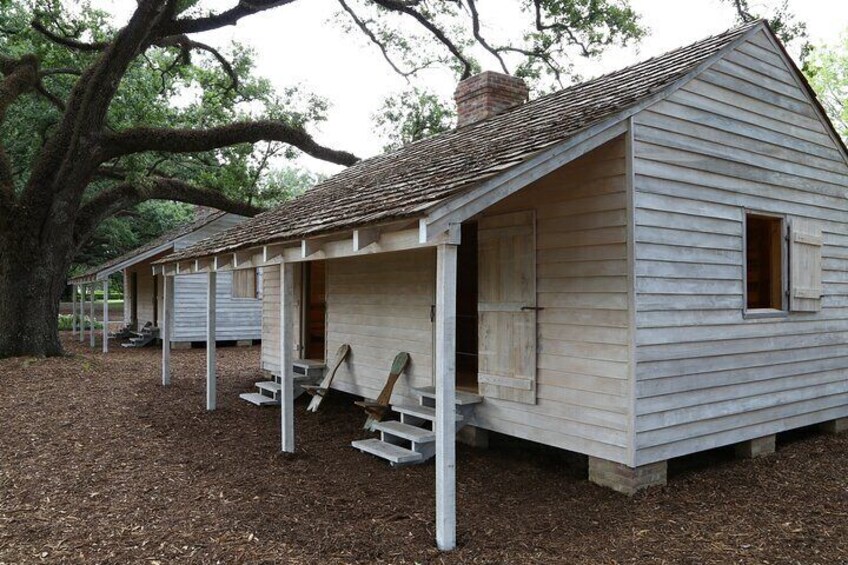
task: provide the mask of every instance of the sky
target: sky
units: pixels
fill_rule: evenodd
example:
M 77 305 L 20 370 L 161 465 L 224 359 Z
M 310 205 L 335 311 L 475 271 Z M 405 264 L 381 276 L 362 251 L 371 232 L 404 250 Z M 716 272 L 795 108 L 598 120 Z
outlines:
M 307 89 L 331 102 L 326 121 L 312 131 L 317 140 L 324 145 L 353 152 L 362 158 L 379 153 L 385 141 L 375 133 L 373 118 L 386 95 L 404 89 L 408 84 L 386 64 L 375 47 L 359 34 L 345 34 L 334 19 L 340 8 L 337 0 L 303 0 L 293 4 L 242 19 L 238 25 L 203 35 L 202 40 L 216 46 L 225 46 L 228 41 L 235 40 L 253 47 L 256 52 L 257 72 L 281 88 L 300 83 Z M 578 71 L 586 78 L 612 71 L 725 30 L 735 25 L 735 14 L 728 4 L 719 0 L 631 0 L 631 4 L 650 32 L 638 45 L 607 50 L 599 59 L 581 62 Z M 789 0 L 789 9 L 807 24 L 812 44 L 833 44 L 848 27 L 848 0 Z M 494 35 L 511 26 L 516 0 L 482 0 L 477 3 L 484 21 L 484 31 Z M 456 79 L 447 72 L 430 72 L 425 77 L 426 86 L 448 99 L 452 98 Z M 134 8 L 135 0 L 107 0 L 119 24 Z M 298 162 L 303 167 L 326 174 L 337 172 L 340 168 L 308 157 L 301 157 Z M 233 5 L 237 0 L 205 0 L 202 5 L 214 9 Z M 500 70 L 493 58 L 479 57 L 484 70 Z M 751 0 L 752 10 L 775 5 L 775 0 Z

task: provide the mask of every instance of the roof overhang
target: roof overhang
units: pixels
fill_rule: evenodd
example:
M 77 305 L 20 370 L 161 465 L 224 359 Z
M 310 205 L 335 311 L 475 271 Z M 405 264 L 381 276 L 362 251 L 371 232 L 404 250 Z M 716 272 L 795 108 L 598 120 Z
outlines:
M 316 237 L 249 247 L 240 250 L 223 252 L 199 258 L 153 264 L 153 273 L 174 276 L 216 271 L 229 271 L 274 265 L 282 262 L 293 263 L 345 258 L 383 253 L 406 251 L 433 247 L 443 244 L 460 244 L 459 226 L 452 226 L 439 236 L 421 242 L 419 218 L 401 221 L 369 226 Z
M 87 284 L 106 279 L 115 273 L 120 272 L 127 268 L 150 259 L 156 256 L 174 249 L 175 241 L 169 241 L 161 245 L 134 256 L 130 257 L 123 261 L 107 268 L 90 274 L 70 279 L 67 284 Z

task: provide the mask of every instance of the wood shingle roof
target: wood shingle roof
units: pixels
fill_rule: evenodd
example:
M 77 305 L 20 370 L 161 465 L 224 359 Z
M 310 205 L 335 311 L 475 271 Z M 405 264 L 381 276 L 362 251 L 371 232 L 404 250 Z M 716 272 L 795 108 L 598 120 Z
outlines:
M 668 88 L 762 22 L 753 22 L 634 65 L 542 97 L 485 120 L 424 140 L 409 144 L 394 152 L 363 160 L 315 186 L 304 194 L 275 208 L 159 261 L 161 263 L 199 258 L 271 243 L 296 240 L 391 221 L 421 217 L 429 209 L 521 163 L 543 150 L 568 139 L 580 132 Z

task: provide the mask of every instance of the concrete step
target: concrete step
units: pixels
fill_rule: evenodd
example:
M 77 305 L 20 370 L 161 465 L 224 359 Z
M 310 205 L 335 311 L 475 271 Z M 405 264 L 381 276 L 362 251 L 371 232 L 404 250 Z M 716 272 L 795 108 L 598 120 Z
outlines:
M 456 405 L 460 406 L 476 404 L 483 402 L 483 397 L 475 394 L 464 391 L 456 391 Z M 432 387 L 415 388 L 411 390 L 421 398 L 427 398 L 435 401 L 435 387 L 431 386 Z
M 393 465 L 402 465 L 415 463 L 423 460 L 423 454 L 395 445 L 387 443 L 377 439 L 354 440 L 351 444 L 354 448 L 389 461 Z
M 240 398 L 258 406 L 275 406 L 280 404 L 278 400 L 262 394 L 260 393 L 241 393 L 239 396 Z
M 384 434 L 381 438 L 385 440 L 385 435 L 389 435 L 415 443 L 423 444 L 424 443 L 430 443 L 435 441 L 435 432 L 420 427 L 414 426 L 397 421 L 383 421 L 375 424 L 374 429 Z
M 431 422 L 435 420 L 435 408 L 421 405 L 392 405 L 391 409 L 396 412 L 408 415 L 425 420 L 431 421 Z M 459 422 L 463 420 L 463 416 L 459 413 L 455 413 L 456 422 Z

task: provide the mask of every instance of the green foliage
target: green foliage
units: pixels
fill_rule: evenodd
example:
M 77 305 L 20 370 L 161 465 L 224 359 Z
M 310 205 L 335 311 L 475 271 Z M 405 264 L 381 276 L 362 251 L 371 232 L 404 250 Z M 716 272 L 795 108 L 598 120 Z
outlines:
M 789 9 L 788 0 L 772 0 L 764 5 L 760 3 L 755 4 L 756 11 L 752 9 L 749 0 L 723 0 L 724 2 L 733 6 L 736 12 L 737 22 L 743 23 L 762 18 L 766 19 L 772 29 L 784 45 L 797 50 L 801 62 L 804 63 L 811 49 L 806 23 L 800 20 Z
M 845 30 L 836 44 L 828 46 L 820 46 L 812 49 L 804 69 L 811 84 L 817 93 L 818 97 L 843 139 L 848 143 L 848 29 Z
M 74 316 L 70 314 L 60 314 L 58 320 L 58 327 L 59 331 L 72 331 L 72 323 L 74 319 Z M 88 316 L 84 316 L 82 319 L 83 330 L 91 330 L 92 319 Z M 102 329 L 102 323 L 95 320 L 94 323 L 94 330 Z M 76 315 L 78 330 L 79 328 L 80 320 L 80 316 Z
M 195 212 L 193 206 L 180 203 L 164 201 L 149 201 L 141 204 L 134 210 L 125 214 L 109 218 L 100 225 L 91 240 L 77 256 L 71 274 L 78 274 L 104 262 L 122 255 L 183 224 L 193 220 Z
M 424 139 L 451 129 L 455 124 L 456 114 L 452 102 L 443 100 L 434 93 L 414 87 L 410 89 L 385 98 L 382 107 L 373 117 L 380 135 L 387 140 L 384 151 L 392 151 L 408 143 Z

